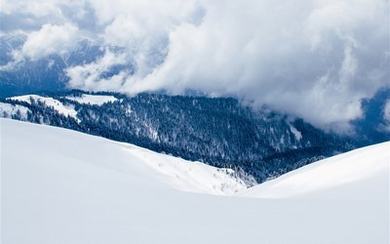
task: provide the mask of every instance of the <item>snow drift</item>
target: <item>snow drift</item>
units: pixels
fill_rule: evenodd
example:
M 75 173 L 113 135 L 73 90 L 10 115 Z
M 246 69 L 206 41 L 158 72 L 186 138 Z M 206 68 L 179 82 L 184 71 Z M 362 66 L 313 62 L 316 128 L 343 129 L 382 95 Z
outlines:
M 269 181 L 263 184 L 253 187 L 241 195 L 272 198 L 295 197 L 307 193 L 313 193 L 350 185 L 357 187 L 362 187 L 366 185 L 360 182 L 368 182 L 374 180 L 379 181 L 383 181 L 383 187 L 379 187 L 374 191 L 378 192 L 383 191 L 382 194 L 387 195 L 389 190 L 386 186 L 386 181 L 389 180 L 390 148 L 390 142 L 388 142 L 354 150 L 346 153 L 337 155 L 317 162 L 288 173 L 274 180 Z
M 63 129 L 14 121 L 1 118 L 1 210 L 2 243 L 214 243 L 372 243 L 389 243 L 389 160 L 390 142 L 361 149 L 312 164 L 268 183 L 246 190 L 240 181 L 232 177 L 231 173 L 198 163 L 187 162 L 170 156 L 158 154 L 132 145 L 119 143 Z M 188 191 L 229 195 L 240 190 L 235 196 L 223 196 L 193 193 Z

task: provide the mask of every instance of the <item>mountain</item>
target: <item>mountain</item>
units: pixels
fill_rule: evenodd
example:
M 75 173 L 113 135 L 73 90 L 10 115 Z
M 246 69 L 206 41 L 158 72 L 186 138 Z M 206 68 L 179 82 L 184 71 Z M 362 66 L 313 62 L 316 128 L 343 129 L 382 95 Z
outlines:
M 66 85 L 69 79 L 65 72 L 66 68 L 91 62 L 103 55 L 104 51 L 98 46 L 92 42 L 87 40 L 80 41 L 75 47 L 68 52 L 63 54 L 53 54 L 43 58 L 35 59 L 25 58 L 14 61 L 13 54 L 16 50 L 20 50 L 25 42 L 26 36 L 22 34 L 14 34 L 12 35 L 4 35 L 0 36 L 0 48 L 2 51 L 0 58 L 0 97 L 4 97 L 22 94 L 38 92 L 55 92 L 67 90 Z
M 232 98 L 214 98 L 191 96 L 171 96 L 160 94 L 142 94 L 132 97 L 114 93 L 89 94 L 81 91 L 73 91 L 47 96 L 29 95 L 7 98 L 0 103 L 0 116 L 63 127 L 119 141 L 132 143 L 159 152 L 163 152 L 189 160 L 205 162 L 213 166 L 225 168 L 231 168 L 245 175 L 252 175 L 258 182 L 262 182 L 322 158 L 330 156 L 357 147 L 353 139 L 318 129 L 300 119 L 271 111 L 265 108 L 256 110 Z M 25 108 L 18 113 L 18 109 L 14 106 Z
M 281 244 L 285 243 L 384 244 L 389 242 L 388 222 L 389 210 L 389 191 L 388 184 L 390 143 L 385 143 L 357 150 L 311 164 L 268 183 L 244 190 L 241 183 L 224 172 L 200 163 L 189 162 L 167 155 L 155 153 L 129 144 L 117 142 L 64 129 L 0 118 L 2 173 L 2 242 L 7 243 L 97 243 L 207 243 L 260 243 Z M 268 196 L 269 191 L 277 195 Z
M 362 101 L 363 116 L 351 122 L 353 135 L 342 135 L 317 128 L 301 119 L 265 108 L 253 109 L 232 98 L 206 98 L 195 94 L 184 96 L 169 96 L 162 94 L 143 94 L 130 98 L 120 94 L 112 93 L 89 94 L 81 91 L 68 91 L 67 85 L 69 80 L 65 71 L 69 67 L 93 62 L 104 56 L 106 51 L 91 40 L 84 39 L 65 52 L 37 59 L 25 58 L 15 61 L 14 56 L 15 52 L 21 49 L 26 40 L 25 34 L 0 34 L 0 47 L 3 51 L 0 55 L 0 95 L 1 101 L 0 112 L 1 116 L 64 127 L 120 141 L 132 143 L 160 152 L 164 152 L 190 160 L 198 160 L 214 166 L 231 168 L 253 176 L 260 183 L 322 158 L 327 157 L 359 147 L 390 140 L 390 119 L 384 117 L 384 107 L 390 99 L 390 89 L 381 90 L 372 98 Z M 110 78 L 125 68 L 129 74 L 136 69 L 128 59 L 128 63 L 111 67 L 98 75 L 102 78 Z M 85 102 L 78 98 L 89 95 L 88 99 L 99 100 L 103 96 L 116 98 L 105 102 Z M 30 102 L 30 96 L 20 97 L 31 93 L 42 95 L 33 97 L 34 102 Z M 5 99 L 12 96 L 17 96 L 22 99 Z M 116 54 L 122 51 L 111 47 Z

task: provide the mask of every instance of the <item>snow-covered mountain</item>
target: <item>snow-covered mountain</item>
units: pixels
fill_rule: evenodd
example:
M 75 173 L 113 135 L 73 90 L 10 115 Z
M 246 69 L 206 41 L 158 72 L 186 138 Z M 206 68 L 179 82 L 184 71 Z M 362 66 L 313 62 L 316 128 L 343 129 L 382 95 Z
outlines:
M 326 132 L 316 128 L 300 119 L 263 109 L 256 110 L 232 98 L 214 98 L 187 96 L 171 96 L 160 94 L 143 94 L 133 97 L 129 97 L 115 93 L 90 94 L 78 91 L 72 91 L 53 95 L 26 95 L 6 98 L 3 102 L 4 109 L 0 106 L 0 116 L 7 117 L 68 128 L 120 141 L 132 143 L 159 152 L 164 152 L 190 160 L 206 162 L 214 166 L 232 168 L 254 176 L 259 183 L 312 162 L 356 147 L 353 139 Z M 17 114 L 16 106 L 24 108 L 21 114 Z M 9 106 L 15 106 L 11 114 Z
M 230 170 L 223 170 L 157 153 L 128 144 L 115 142 L 69 130 L 0 118 L 2 205 L 2 243 L 96 243 L 268 243 L 272 244 L 281 243 L 385 244 L 389 242 L 389 179 L 390 143 L 385 143 L 357 150 L 321 161 L 292 172 L 274 181 L 245 190 L 243 182 L 235 178 Z
M 203 161 L 218 167 L 241 169 L 252 175 L 260 182 L 273 178 L 319 159 L 359 147 L 390 140 L 390 123 L 383 115 L 385 101 L 390 99 L 390 90 L 381 91 L 371 99 L 363 102 L 363 116 L 351 122 L 351 130 L 356 132 L 353 137 L 343 136 L 316 128 L 302 119 L 284 113 L 257 108 L 251 109 L 232 98 L 214 98 L 186 96 L 168 96 L 160 94 L 140 94 L 132 98 L 117 94 L 98 95 L 72 91 L 68 92 L 69 80 L 66 70 L 75 66 L 94 63 L 110 53 L 114 56 L 124 51 L 117 47 L 104 48 L 91 39 L 81 39 L 65 52 L 56 53 L 37 59 L 17 56 L 25 42 L 27 37 L 24 33 L 0 35 L 0 47 L 3 51 L 0 55 L 0 117 L 8 117 L 68 128 L 120 141 L 132 143 L 160 152 L 165 152 L 191 160 Z M 136 68 L 131 57 L 126 57 L 124 63 L 120 62 L 96 73 L 99 78 L 110 78 L 124 71 L 130 75 Z M 162 55 L 156 55 L 152 60 L 157 63 L 161 62 Z M 29 95 L 33 93 L 42 95 Z M 30 102 L 31 97 L 35 102 Z

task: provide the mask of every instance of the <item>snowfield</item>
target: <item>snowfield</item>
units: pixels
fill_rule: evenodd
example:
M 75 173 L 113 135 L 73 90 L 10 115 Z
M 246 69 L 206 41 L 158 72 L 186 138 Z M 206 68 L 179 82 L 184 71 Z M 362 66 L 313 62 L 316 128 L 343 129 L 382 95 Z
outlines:
M 235 179 L 232 172 L 156 153 L 128 144 L 120 143 L 64 129 L 32 124 L 0 118 L 1 144 L 1 237 L 4 244 L 19 243 L 39 244 L 66 243 L 160 243 L 257 243 L 364 244 L 389 244 L 389 179 L 390 143 L 385 143 L 357 150 L 321 161 L 289 173 L 272 181 L 247 189 L 242 181 Z
M 114 102 L 118 100 L 118 99 L 113 96 L 107 95 L 97 95 L 81 94 L 81 96 L 66 96 L 65 98 L 79 103 L 82 104 L 96 105 L 100 106 L 106 103 L 110 102 Z

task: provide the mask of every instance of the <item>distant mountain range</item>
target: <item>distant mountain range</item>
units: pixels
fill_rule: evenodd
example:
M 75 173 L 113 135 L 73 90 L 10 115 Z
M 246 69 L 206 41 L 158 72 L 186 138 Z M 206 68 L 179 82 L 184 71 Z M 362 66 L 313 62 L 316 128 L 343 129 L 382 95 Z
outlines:
M 257 182 L 262 182 L 322 158 L 327 157 L 365 145 L 390 140 L 390 131 L 382 129 L 384 124 L 388 123 L 383 116 L 383 111 L 372 107 L 382 108 L 389 97 L 390 92 L 382 92 L 372 100 L 364 102 L 365 117 L 352 123 L 358 133 L 351 135 L 341 135 L 316 128 L 303 120 L 269 110 L 265 108 L 257 110 L 242 104 L 234 98 L 214 98 L 191 96 L 172 96 L 161 94 L 141 94 L 131 97 L 116 93 L 88 93 L 75 90 L 42 95 L 12 97 L 0 100 L 0 116 L 67 128 L 120 141 L 132 143 L 159 152 L 163 152 L 191 160 L 201 161 L 214 166 L 233 168 L 249 181 L 254 177 Z

